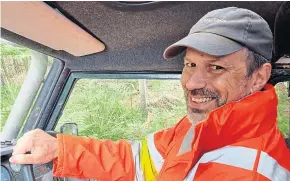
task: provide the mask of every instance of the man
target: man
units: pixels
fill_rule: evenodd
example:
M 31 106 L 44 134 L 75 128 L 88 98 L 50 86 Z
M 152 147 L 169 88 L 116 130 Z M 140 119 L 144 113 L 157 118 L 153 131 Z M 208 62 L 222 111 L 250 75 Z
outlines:
M 52 137 L 40 130 L 36 130 L 26 133 L 17 143 L 10 161 L 16 163 L 44 163 L 54 160 L 54 175 L 61 177 L 93 178 L 100 180 L 117 180 L 128 181 L 132 180 L 193 181 L 247 181 L 290 180 L 290 162 L 286 158 L 290 158 L 290 152 L 287 148 L 282 135 L 276 126 L 277 106 L 277 99 L 273 85 L 266 84 L 271 73 L 272 44 L 273 40 L 271 31 L 267 23 L 257 14 L 249 10 L 230 7 L 209 12 L 192 27 L 188 36 L 167 48 L 163 54 L 166 59 L 173 57 L 186 50 L 181 82 L 185 95 L 187 107 L 187 116 L 173 127 L 150 135 L 140 142 L 135 141 L 131 142 L 123 140 L 116 142 L 108 140 L 98 140 L 58 134 L 56 138 Z M 29 150 L 31 154 L 25 155 Z

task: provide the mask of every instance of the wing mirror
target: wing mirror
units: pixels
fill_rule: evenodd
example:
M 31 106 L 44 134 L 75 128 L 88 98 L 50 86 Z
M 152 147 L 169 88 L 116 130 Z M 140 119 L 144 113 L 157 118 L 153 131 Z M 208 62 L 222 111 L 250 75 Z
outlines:
M 78 134 L 78 127 L 76 123 L 72 123 L 68 122 L 69 123 L 65 123 L 61 125 L 60 130 L 60 131 L 62 134 L 75 135 L 77 136 Z

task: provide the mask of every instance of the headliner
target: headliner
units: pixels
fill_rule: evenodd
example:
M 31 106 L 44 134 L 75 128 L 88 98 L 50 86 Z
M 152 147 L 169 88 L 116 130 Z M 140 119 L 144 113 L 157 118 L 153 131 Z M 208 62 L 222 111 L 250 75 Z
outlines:
M 44 46 L 1 28 L 3 38 L 47 54 L 57 58 L 66 62 L 66 66 L 75 71 L 125 71 L 129 72 L 136 71 L 143 71 L 154 72 L 158 71 L 171 72 L 181 72 L 183 65 L 182 66 L 181 55 L 169 61 L 165 61 L 162 56 L 164 50 L 168 46 L 187 35 L 191 27 L 204 15 L 209 11 L 220 8 L 232 6 L 253 10 L 263 17 L 268 23 L 273 33 L 274 28 L 274 23 L 276 14 L 282 2 L 165 2 L 147 3 L 142 6 L 131 3 L 125 4 L 118 2 L 76 2 L 63 1 L 61 2 L 46 2 L 51 6 L 57 9 L 70 19 L 86 30 L 95 37 L 102 41 L 106 46 L 106 51 L 81 57 L 76 57 L 62 51 L 57 51 Z

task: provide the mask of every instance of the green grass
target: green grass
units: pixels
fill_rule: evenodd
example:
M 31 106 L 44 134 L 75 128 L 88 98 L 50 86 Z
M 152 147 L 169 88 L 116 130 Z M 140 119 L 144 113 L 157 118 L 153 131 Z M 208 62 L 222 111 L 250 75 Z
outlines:
M 112 81 L 104 80 L 80 80 L 76 85 L 64 111 L 63 115 L 60 120 L 58 126 L 65 122 L 75 122 L 79 125 L 80 135 L 85 136 L 93 137 L 101 139 L 108 138 L 115 140 L 120 139 L 141 139 L 149 133 L 158 130 L 158 129 L 172 126 L 177 120 L 185 114 L 183 99 L 175 98 L 169 98 L 163 95 L 160 91 L 159 81 L 151 81 L 148 87 L 151 91 L 148 93 L 149 107 L 145 110 L 140 109 L 139 102 L 138 81 L 128 80 L 110 80 Z M 166 87 L 171 86 L 171 91 L 178 81 L 164 81 L 167 83 Z
M 0 130 L 1 132 L 7 120 L 14 103 L 27 75 L 30 65 L 32 56 L 31 51 L 27 48 L 20 46 L 16 45 L 12 45 L 5 43 L 0 43 L 1 65 L 1 119 Z M 50 69 L 53 62 L 52 57 L 48 57 L 48 65 L 45 77 L 46 77 Z
M 1 132 L 5 124 L 14 103 L 18 93 L 20 91 L 21 85 L 7 85 L 2 87 L 1 88 L 1 119 L 0 130 Z
M 284 89 L 276 89 L 276 90 L 278 97 L 278 124 L 279 128 L 284 135 L 285 136 L 289 133 L 289 129 L 290 115 L 290 98 L 287 97 L 287 93 L 286 88 Z

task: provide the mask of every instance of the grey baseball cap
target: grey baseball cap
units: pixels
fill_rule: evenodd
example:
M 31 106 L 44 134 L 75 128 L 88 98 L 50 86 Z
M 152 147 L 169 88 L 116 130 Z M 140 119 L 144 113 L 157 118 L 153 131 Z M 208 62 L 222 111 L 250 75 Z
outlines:
M 165 59 L 171 58 L 181 53 L 187 48 L 192 48 L 210 55 L 217 56 L 224 56 L 240 50 L 245 47 L 258 54 L 270 61 L 272 57 L 273 45 L 273 36 L 268 24 L 263 18 L 254 12 L 246 9 L 231 7 L 219 9 L 209 12 L 198 21 L 191 29 L 188 35 L 184 38 L 170 46 L 165 50 L 163 55 Z

